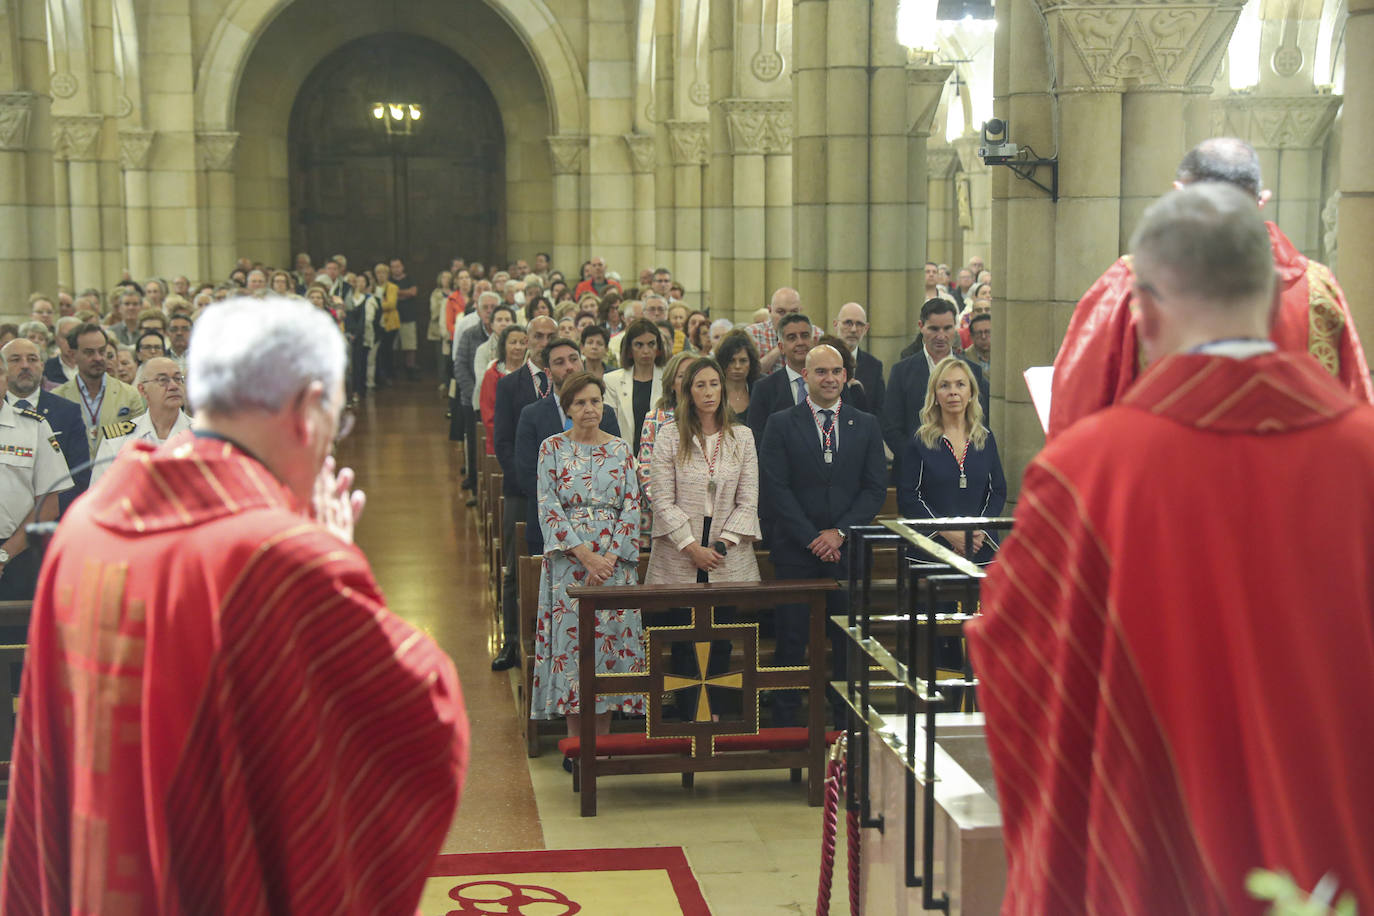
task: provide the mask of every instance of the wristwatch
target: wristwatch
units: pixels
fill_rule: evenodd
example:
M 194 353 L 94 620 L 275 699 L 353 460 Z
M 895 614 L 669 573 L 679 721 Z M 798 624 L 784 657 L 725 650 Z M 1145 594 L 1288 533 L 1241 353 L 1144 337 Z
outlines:
M 8 552 L 2 547 L 0 547 L 0 565 L 7 564 L 11 558 Z
M 837 533 L 840 538 L 842 545 L 847 541 L 847 533 L 840 529 L 836 528 Z

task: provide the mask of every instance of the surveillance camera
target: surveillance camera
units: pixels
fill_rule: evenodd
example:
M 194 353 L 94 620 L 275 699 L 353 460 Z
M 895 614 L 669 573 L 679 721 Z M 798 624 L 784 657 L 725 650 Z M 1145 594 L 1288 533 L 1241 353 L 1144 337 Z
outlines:
M 1017 145 L 1008 141 L 1008 124 L 1000 119 L 994 118 L 984 122 L 981 130 L 982 144 L 977 153 L 986 165 L 1005 164 L 1017 158 L 1019 149 Z

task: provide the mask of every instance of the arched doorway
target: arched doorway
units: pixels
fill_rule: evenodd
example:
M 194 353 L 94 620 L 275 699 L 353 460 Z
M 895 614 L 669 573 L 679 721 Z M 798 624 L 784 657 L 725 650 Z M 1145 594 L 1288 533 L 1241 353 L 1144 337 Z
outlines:
M 457 255 L 490 262 L 505 255 L 505 142 L 500 112 L 490 89 L 472 66 L 441 44 L 413 35 L 395 33 L 372 36 L 346 44 L 321 61 L 304 81 L 291 114 L 288 138 L 293 251 L 307 251 L 317 260 L 342 252 L 354 267 L 400 256 L 424 299 L 438 273 Z M 375 102 L 393 100 L 419 103 L 424 114 L 408 136 L 387 133 L 385 123 L 372 116 Z

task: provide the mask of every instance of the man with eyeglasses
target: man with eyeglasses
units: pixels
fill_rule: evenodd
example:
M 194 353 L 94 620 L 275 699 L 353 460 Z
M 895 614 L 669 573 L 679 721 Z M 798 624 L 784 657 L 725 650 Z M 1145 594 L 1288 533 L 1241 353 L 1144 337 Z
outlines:
M 7 389 L 5 400 L 18 411 L 36 411 L 45 419 L 59 442 L 66 465 L 72 472 L 73 487 L 57 496 L 60 516 L 75 498 L 86 491 L 90 481 L 90 471 L 86 466 L 90 458 L 89 443 L 79 407 L 66 399 L 42 388 L 42 356 L 36 344 L 24 338 L 16 338 L 0 349 L 0 357 L 4 362 Z M 75 318 L 63 318 L 58 321 L 59 329 L 66 320 L 80 324 Z
M 841 306 L 832 325 L 835 335 L 842 339 L 853 355 L 855 362 L 855 377 L 862 385 L 874 415 L 880 414 L 885 390 L 884 363 L 860 346 L 870 326 L 863 307 L 854 301 Z
M 197 419 L 165 444 L 134 441 L 58 528 L 48 549 L 35 599 L 11 772 L 0 890 L 0 912 L 158 910 L 158 902 L 187 913 L 237 912 L 267 904 L 279 912 L 415 913 L 426 876 L 453 819 L 467 761 L 467 721 L 453 664 L 427 636 L 390 613 L 365 556 L 351 541 L 364 501 L 348 468 L 337 472 L 330 452 L 348 422 L 343 412 L 346 343 L 327 312 L 270 294 L 210 308 L 195 324 L 186 389 Z M 156 359 L 144 366 L 144 385 L 166 418 L 174 412 L 175 362 Z
M 150 359 L 165 356 L 166 352 L 166 339 L 160 331 L 152 329 L 140 331 L 135 344 L 135 360 L 141 366 Z
M 91 471 L 91 483 L 95 484 L 108 469 L 119 453 L 134 441 L 145 441 L 157 446 L 178 433 L 190 428 L 191 422 L 184 410 L 186 398 L 185 377 L 176 361 L 164 356 L 152 356 L 143 360 L 136 377 L 136 388 L 148 404 L 147 412 L 133 420 L 122 420 L 108 425 L 102 431 L 103 439 Z
M 107 356 L 107 349 L 113 342 L 106 330 L 91 322 L 74 328 L 68 335 L 68 341 L 75 353 L 78 371 L 74 378 L 53 390 L 55 394 L 77 404 L 87 431 L 90 453 L 96 454 L 103 438 L 102 428 L 116 421 L 135 418 L 147 409 L 137 389 L 108 374 L 106 368 L 113 357 Z

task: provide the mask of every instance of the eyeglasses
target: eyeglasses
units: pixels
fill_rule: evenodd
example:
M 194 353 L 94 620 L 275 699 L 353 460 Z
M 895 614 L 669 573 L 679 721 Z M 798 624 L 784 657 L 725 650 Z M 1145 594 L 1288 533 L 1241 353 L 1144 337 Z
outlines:
M 166 389 L 170 384 L 174 383 L 184 388 L 186 380 L 184 375 L 179 374 L 171 376 L 162 374 L 146 380 L 164 389 Z
M 850 319 L 851 320 L 843 320 L 839 322 L 841 327 L 852 329 L 864 328 L 868 326 L 867 322 L 863 321 Z
M 159 344 L 152 344 L 150 345 L 142 345 L 138 348 L 139 352 L 150 353 L 162 353 L 164 350 L 163 346 Z

